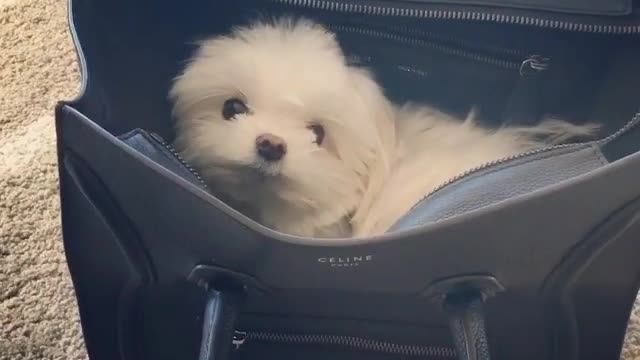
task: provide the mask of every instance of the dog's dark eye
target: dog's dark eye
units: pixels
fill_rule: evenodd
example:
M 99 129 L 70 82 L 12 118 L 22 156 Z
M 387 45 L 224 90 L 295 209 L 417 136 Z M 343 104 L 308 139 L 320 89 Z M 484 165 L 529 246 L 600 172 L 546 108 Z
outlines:
M 237 114 L 243 114 L 248 112 L 248 108 L 244 102 L 236 98 L 232 98 L 225 101 L 222 109 L 222 114 L 224 119 L 229 120 L 233 119 Z
M 325 131 L 323 126 L 318 124 L 314 124 L 307 127 L 311 130 L 312 130 L 316 137 L 315 143 L 318 145 L 321 145 L 324 139 L 325 135 Z

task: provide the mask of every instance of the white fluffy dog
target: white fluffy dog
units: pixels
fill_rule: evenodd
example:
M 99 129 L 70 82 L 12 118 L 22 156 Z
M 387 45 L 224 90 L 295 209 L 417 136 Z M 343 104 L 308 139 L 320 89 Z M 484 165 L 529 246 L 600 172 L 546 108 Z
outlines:
M 446 179 L 481 163 L 543 145 L 532 138 L 539 134 L 561 137 L 587 133 L 592 129 L 559 122 L 547 123 L 534 128 L 487 130 L 467 121 L 461 122 L 429 108 L 413 106 L 395 107 L 388 100 L 367 70 L 348 65 L 334 35 L 311 21 L 286 19 L 272 22 L 259 22 L 247 27 L 236 28 L 232 34 L 205 40 L 182 73 L 176 78 L 170 93 L 177 122 L 176 143 L 184 158 L 198 169 L 221 199 L 268 227 L 284 233 L 312 237 L 341 237 L 378 234 L 386 230 L 425 193 Z
M 171 91 L 177 123 L 176 144 L 185 159 L 195 165 L 221 198 L 266 226 L 284 233 L 304 236 L 333 237 L 349 236 L 352 232 L 350 220 L 361 203 L 369 201 L 378 191 L 390 168 L 389 160 L 394 144 L 393 112 L 378 86 L 364 70 L 348 67 L 334 36 L 319 26 L 305 21 L 283 20 L 272 24 L 260 23 L 249 27 L 236 29 L 230 37 L 218 37 L 204 42 L 182 74 L 178 76 Z

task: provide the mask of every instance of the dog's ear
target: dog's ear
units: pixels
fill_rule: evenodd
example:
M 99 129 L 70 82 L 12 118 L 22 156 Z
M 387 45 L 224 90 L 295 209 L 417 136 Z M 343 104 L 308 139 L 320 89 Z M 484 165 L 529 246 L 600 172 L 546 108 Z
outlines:
M 368 164 L 368 171 L 364 196 L 358 208 L 351 219 L 352 225 L 355 230 L 365 219 L 374 199 L 379 192 L 388 176 L 395 147 L 395 123 L 393 106 L 386 97 L 383 91 L 369 72 L 364 69 L 353 67 L 351 73 L 356 97 L 363 109 L 366 121 L 362 126 L 371 126 L 376 137 L 373 149 L 375 153 L 372 163 Z

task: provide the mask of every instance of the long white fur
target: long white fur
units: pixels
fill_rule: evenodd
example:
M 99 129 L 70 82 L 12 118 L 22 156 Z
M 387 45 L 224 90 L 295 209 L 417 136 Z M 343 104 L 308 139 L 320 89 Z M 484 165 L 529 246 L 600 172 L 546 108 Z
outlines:
M 425 193 L 443 181 L 473 166 L 544 144 L 533 139 L 543 134 L 552 142 L 562 141 L 573 136 L 590 134 L 593 129 L 558 121 L 544 123 L 532 128 L 483 129 L 471 120 L 460 121 L 428 107 L 416 105 L 395 106 L 386 99 L 382 90 L 367 70 L 348 65 L 334 35 L 311 21 L 285 18 L 235 29 L 230 36 L 216 37 L 203 42 L 191 61 L 176 79 L 170 93 L 177 122 L 177 144 L 184 158 L 197 167 L 218 195 L 268 227 L 284 233 L 310 237 L 333 237 L 364 236 L 382 233 L 398 219 Z M 274 134 L 286 140 L 288 152 L 277 164 L 262 162 L 255 153 L 255 138 L 262 133 Z M 223 102 L 232 97 L 242 98 L 251 111 L 230 121 L 223 119 L 221 112 Z M 314 144 L 315 136 L 307 127 L 312 123 L 321 123 L 326 131 L 326 138 L 321 147 Z

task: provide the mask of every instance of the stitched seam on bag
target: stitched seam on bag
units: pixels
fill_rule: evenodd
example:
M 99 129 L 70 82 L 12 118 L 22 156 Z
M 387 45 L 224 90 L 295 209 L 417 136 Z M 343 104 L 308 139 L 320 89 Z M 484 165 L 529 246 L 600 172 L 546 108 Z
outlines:
M 600 165 L 605 166 L 609 164 L 609 162 L 604 155 L 601 150 L 600 147 L 594 144 L 595 145 L 592 145 L 593 150 L 596 157 L 600 162 Z
M 177 158 L 174 154 L 161 144 L 152 136 L 148 132 L 140 130 L 139 134 L 150 144 L 151 144 L 152 148 L 162 154 L 168 159 L 183 168 L 185 167 Z M 161 165 L 163 165 L 158 162 L 155 162 Z

